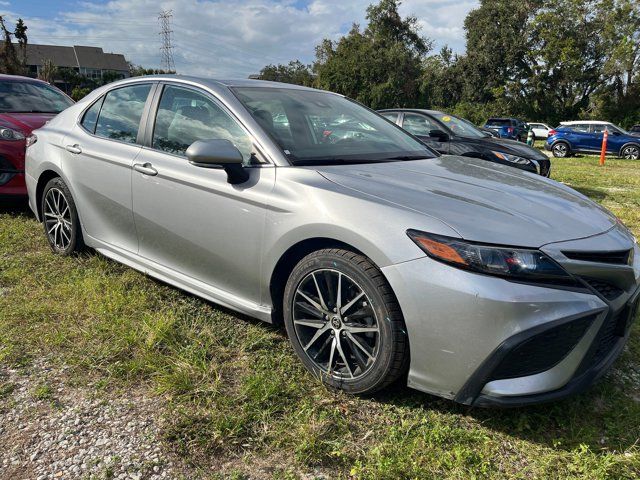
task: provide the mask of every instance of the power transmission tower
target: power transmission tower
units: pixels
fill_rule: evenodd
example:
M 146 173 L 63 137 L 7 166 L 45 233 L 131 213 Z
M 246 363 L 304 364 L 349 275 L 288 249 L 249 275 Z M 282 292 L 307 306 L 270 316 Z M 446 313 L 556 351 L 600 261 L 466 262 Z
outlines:
M 173 11 L 171 10 L 160 11 L 158 18 L 161 28 L 160 34 L 162 39 L 162 45 L 160 48 L 161 52 L 162 64 L 165 71 L 170 72 L 175 72 L 175 65 L 173 57 L 172 35 L 173 31 L 171 28 L 171 20 L 173 16 Z

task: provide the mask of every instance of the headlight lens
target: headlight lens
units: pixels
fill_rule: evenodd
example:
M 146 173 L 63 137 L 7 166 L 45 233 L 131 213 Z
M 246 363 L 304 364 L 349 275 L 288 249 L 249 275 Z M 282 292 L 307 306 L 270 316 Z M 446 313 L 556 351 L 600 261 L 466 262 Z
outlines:
M 408 229 L 407 234 L 427 255 L 439 261 L 464 269 L 486 274 L 527 281 L 536 281 L 563 284 L 576 284 L 571 276 L 549 257 L 540 251 L 532 249 L 524 249 L 476 244 L 453 238 L 441 236 Z
M 531 160 L 521 157 L 501 152 L 491 151 L 495 156 L 500 159 L 512 163 L 523 165 L 529 164 Z
M 5 127 L 0 127 L 0 140 L 8 140 L 12 141 L 19 140 L 24 140 L 25 136 L 21 132 Z

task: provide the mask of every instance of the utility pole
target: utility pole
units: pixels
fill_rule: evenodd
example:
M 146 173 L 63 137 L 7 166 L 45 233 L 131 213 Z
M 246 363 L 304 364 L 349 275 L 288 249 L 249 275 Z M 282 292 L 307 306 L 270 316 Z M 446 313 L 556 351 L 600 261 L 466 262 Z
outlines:
M 160 12 L 158 18 L 161 28 L 160 34 L 162 39 L 162 46 L 160 47 L 163 69 L 168 72 L 175 72 L 175 65 L 173 57 L 172 35 L 173 31 L 171 28 L 171 20 L 173 16 L 173 10 L 165 10 Z

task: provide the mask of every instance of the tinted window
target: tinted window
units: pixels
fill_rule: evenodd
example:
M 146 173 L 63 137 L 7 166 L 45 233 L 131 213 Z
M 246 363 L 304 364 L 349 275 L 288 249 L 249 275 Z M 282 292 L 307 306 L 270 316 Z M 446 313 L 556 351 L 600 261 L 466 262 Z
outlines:
M 405 113 L 403 123 L 403 128 L 414 135 L 421 136 L 429 136 L 431 130 L 438 130 L 443 131 L 441 127 L 437 123 L 426 116 L 410 113 Z
M 394 123 L 396 123 L 398 118 L 398 113 L 388 112 L 384 112 L 386 113 L 381 113 L 381 115 L 389 120 Z
M 270 134 L 291 162 L 296 165 L 305 165 L 327 163 L 347 163 L 406 160 L 413 158 L 430 158 L 436 156 L 431 150 L 379 116 L 355 102 L 337 95 L 318 91 L 287 88 L 237 87 L 232 89 L 238 98 L 266 133 Z M 286 128 L 278 127 L 280 115 L 286 117 Z
M 72 105 L 73 101 L 59 90 L 54 87 L 43 83 L 11 81 L 0 81 L 0 113 L 5 112 L 10 112 L 14 113 L 23 112 L 46 113 L 58 113 Z
M 125 87 L 110 91 L 106 96 L 98 118 L 96 127 L 95 134 L 103 137 L 130 143 L 135 143 L 137 138 L 140 122 L 147 97 L 152 85 L 137 85 Z
M 507 119 L 489 119 L 486 124 L 492 126 L 511 126 L 511 120 Z
M 590 125 L 586 124 L 577 124 L 569 127 L 572 131 L 580 133 L 589 133 L 590 131 Z
M 433 113 L 434 118 L 435 117 L 453 132 L 457 135 L 464 137 L 477 138 L 485 138 L 486 134 L 481 131 L 470 122 L 467 120 L 443 113 Z
M 81 123 L 84 128 L 91 133 L 94 133 L 98 117 L 102 103 L 105 97 L 102 97 L 89 108 L 86 112 Z
M 205 140 L 224 139 L 229 140 L 240 150 L 246 163 L 250 163 L 253 149 L 251 137 L 239 126 L 237 122 L 209 97 L 190 89 L 172 86 L 165 86 L 162 95 L 157 114 L 153 137 L 153 147 L 166 152 L 178 155 L 184 155 L 187 148 L 197 140 Z M 286 118 L 280 122 L 286 123 Z

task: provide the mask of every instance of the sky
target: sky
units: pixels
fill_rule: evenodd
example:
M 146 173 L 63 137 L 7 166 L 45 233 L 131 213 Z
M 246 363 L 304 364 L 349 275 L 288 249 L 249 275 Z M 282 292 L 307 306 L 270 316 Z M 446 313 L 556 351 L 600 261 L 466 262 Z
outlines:
M 365 25 L 366 6 L 378 0 L 111 0 L 98 1 L 59 0 L 0 0 L 0 15 L 4 15 L 10 27 L 19 16 L 26 22 L 29 43 L 100 46 L 106 52 L 121 53 L 135 64 L 151 68 L 161 68 L 159 11 L 173 10 L 172 26 L 175 64 L 178 73 L 223 78 L 243 78 L 256 73 L 266 64 L 287 63 L 295 58 L 310 64 L 313 60 L 316 46 L 325 38 L 337 39 L 348 31 L 354 22 Z M 436 51 L 445 44 L 462 53 L 465 47 L 463 23 L 468 12 L 479 3 L 474 0 L 404 0 L 400 8 L 402 16 L 412 14 L 418 18 L 422 34 L 434 40 Z

